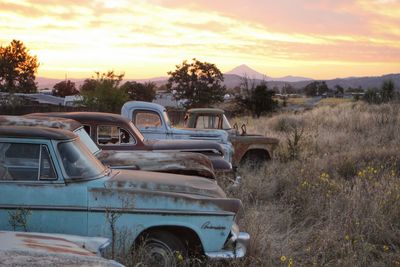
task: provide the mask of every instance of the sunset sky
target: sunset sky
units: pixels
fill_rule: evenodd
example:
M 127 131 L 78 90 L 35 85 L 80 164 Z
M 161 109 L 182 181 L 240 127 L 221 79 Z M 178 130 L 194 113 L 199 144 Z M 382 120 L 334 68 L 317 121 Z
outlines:
M 261 73 L 274 77 L 293 75 L 321 79 L 340 77 L 375 75 L 400 72 L 400 0 L 198 0 L 139 0 L 135 1 L 121 0 L 104 1 L 100 0 L 87 1 L 79 0 L 0 0 L 0 46 L 6 46 L 14 39 L 20 40 L 30 49 L 30 53 L 37 56 L 40 63 L 38 76 L 56 78 L 86 78 L 92 76 L 94 72 L 112 70 L 125 73 L 125 78 L 137 79 L 164 76 L 184 59 L 196 58 L 202 61 L 214 63 L 224 72 L 244 63 Z

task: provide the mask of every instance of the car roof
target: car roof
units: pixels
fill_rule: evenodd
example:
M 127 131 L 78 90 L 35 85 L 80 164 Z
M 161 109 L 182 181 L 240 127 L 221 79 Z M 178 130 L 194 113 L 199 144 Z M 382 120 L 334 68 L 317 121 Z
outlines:
M 48 113 L 35 113 L 28 115 L 31 116 L 45 116 L 63 118 L 74 119 L 80 121 L 82 120 L 87 121 L 103 122 L 103 123 L 119 121 L 120 122 L 122 121 L 129 124 L 130 120 L 118 114 L 101 112 L 50 112 Z
M 47 117 L 30 115 L 20 116 L 14 116 L 0 115 L 0 126 L 39 126 L 46 127 L 63 129 L 73 131 L 83 126 L 78 122 L 74 120 L 70 119 L 61 118 Z
M 225 113 L 224 110 L 216 108 L 193 108 L 186 111 L 189 113 L 208 113 L 219 114 L 223 114 Z
M 159 112 L 163 112 L 166 108 L 163 106 L 159 104 L 151 102 L 139 101 L 127 101 L 129 102 L 125 102 L 121 109 L 121 112 L 123 112 L 123 110 L 127 110 L 128 111 L 133 107 L 135 107 L 135 109 L 149 109 L 158 110 Z
M 26 138 L 39 139 L 62 140 L 69 140 L 77 138 L 75 134 L 70 131 L 45 127 L 20 126 L 0 126 L 0 137 L 5 138 L 3 137 L 16 138 Z

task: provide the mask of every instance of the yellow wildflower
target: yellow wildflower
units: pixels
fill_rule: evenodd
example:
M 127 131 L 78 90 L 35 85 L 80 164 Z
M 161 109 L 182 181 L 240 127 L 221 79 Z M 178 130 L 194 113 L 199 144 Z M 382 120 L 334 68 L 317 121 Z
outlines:
M 349 241 L 350 239 L 349 235 L 345 235 L 345 240 Z
M 285 262 L 287 258 L 286 256 L 282 255 L 280 258 L 281 262 Z
M 389 247 L 387 245 L 383 245 L 383 249 L 385 252 L 389 250 Z
M 293 263 L 293 259 L 291 256 L 288 263 L 288 267 L 292 267 Z

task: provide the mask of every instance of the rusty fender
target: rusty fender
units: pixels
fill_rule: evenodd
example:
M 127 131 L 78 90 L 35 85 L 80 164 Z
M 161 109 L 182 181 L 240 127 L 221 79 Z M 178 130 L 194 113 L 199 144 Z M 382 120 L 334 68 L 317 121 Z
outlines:
M 89 208 L 90 211 L 103 211 L 112 208 L 113 210 L 117 210 L 123 213 L 143 213 L 166 214 L 191 214 L 195 215 L 202 214 L 210 214 L 223 216 L 230 215 L 236 215 L 242 207 L 242 203 L 239 199 L 221 198 L 214 198 L 197 196 L 188 194 L 162 191 L 152 191 L 130 188 L 93 188 L 88 191 L 94 199 L 104 205 L 96 206 L 98 207 Z M 154 206 L 144 206 L 140 207 L 138 201 L 139 199 L 146 202 L 147 201 L 150 203 L 156 199 L 165 202 L 169 201 L 174 208 L 155 209 Z M 107 197 L 112 197 L 117 192 L 119 196 L 123 196 L 124 200 L 133 204 L 126 207 L 121 206 L 111 207 Z M 194 209 L 199 206 L 198 210 Z

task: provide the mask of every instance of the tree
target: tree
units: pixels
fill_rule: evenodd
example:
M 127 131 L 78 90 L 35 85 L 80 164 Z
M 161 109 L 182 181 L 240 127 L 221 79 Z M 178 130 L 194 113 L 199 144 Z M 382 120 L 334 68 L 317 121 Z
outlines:
M 124 90 L 128 95 L 131 100 L 145 101 L 150 102 L 155 98 L 156 93 L 155 89 L 156 87 L 155 83 L 151 82 L 147 82 L 143 84 L 141 83 L 127 81 L 121 86 L 121 90 Z
M 394 99 L 395 95 L 395 85 L 393 81 L 392 80 L 388 80 L 384 81 L 380 89 L 368 89 L 364 95 L 363 100 L 370 104 L 379 104 L 388 102 Z
M 180 65 L 176 65 L 176 70 L 168 72 L 169 77 L 167 85 L 168 91 L 173 93 L 175 100 L 186 100 L 185 106 L 186 108 L 193 107 L 202 107 L 209 106 L 216 103 L 222 102 L 226 91 L 226 88 L 222 85 L 223 79 L 224 81 L 223 75 L 219 69 L 213 64 L 205 62 L 202 62 L 194 58 L 190 64 L 186 60 Z
M 124 74 L 115 75 L 114 71 L 109 71 L 109 72 L 100 74 L 99 72 L 96 72 L 96 79 L 86 79 L 83 84 L 81 88 L 81 94 L 83 97 L 82 104 L 89 108 L 91 110 L 106 112 L 110 112 L 119 113 L 122 106 L 128 99 L 128 96 L 126 92 L 120 89 L 119 85 L 123 78 Z
M 381 94 L 382 102 L 388 102 L 392 100 L 394 98 L 395 94 L 395 85 L 393 81 L 391 80 L 387 80 L 383 82 L 381 89 Z
M 80 88 L 80 92 L 83 93 L 88 93 L 95 90 L 97 85 L 98 85 L 98 80 L 97 80 L 92 77 L 91 79 L 85 79 L 83 83 Z M 99 74 L 100 73 L 96 72 L 97 76 L 99 76 Z
M 363 97 L 363 100 L 370 104 L 380 104 L 382 101 L 381 95 L 377 89 L 368 89 L 365 93 Z
M 62 81 L 58 83 L 55 84 L 52 91 L 54 96 L 64 97 L 66 96 L 79 94 L 79 92 L 76 88 L 75 83 L 70 81 L 71 80 L 65 80 L 67 81 Z
M 240 95 L 236 96 L 235 100 L 237 104 L 241 109 L 250 111 L 253 116 L 259 118 L 263 112 L 270 112 L 275 110 L 278 105 L 277 101 L 272 99 L 275 94 L 274 90 L 269 90 L 266 82 L 262 82 L 261 84 L 256 85 L 255 81 L 249 81 L 248 77 L 244 77 L 242 81 L 242 86 L 241 91 L 242 91 Z
M 308 96 L 319 96 L 326 92 L 330 91 L 329 90 L 328 86 L 327 86 L 325 81 L 315 81 L 311 83 L 304 87 L 304 93 Z
M 282 94 L 295 94 L 299 92 L 290 84 L 289 83 L 285 83 L 284 87 L 283 85 L 281 92 L 282 90 Z
M 0 91 L 15 93 L 16 92 L 27 93 L 37 92 L 37 86 L 35 82 L 35 74 L 39 65 L 36 56 L 30 56 L 28 50 L 21 41 L 13 40 L 8 47 L 0 47 Z
M 344 93 L 344 89 L 343 87 L 339 85 L 335 85 L 335 95 L 343 95 Z

